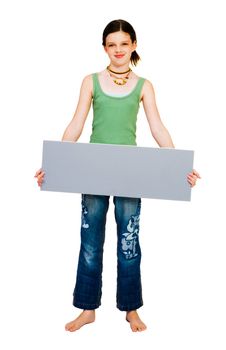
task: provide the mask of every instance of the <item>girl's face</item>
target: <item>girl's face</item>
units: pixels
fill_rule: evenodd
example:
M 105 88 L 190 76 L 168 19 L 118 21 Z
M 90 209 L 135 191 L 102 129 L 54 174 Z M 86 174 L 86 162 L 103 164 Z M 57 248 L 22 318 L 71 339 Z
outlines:
M 113 65 L 118 66 L 124 65 L 129 63 L 130 61 L 131 56 L 132 52 L 136 50 L 136 42 L 132 43 L 131 39 L 129 34 L 122 31 L 118 31 L 118 32 L 111 33 L 107 35 L 106 40 L 106 44 L 104 48 L 106 53 L 108 54 L 110 60 Z

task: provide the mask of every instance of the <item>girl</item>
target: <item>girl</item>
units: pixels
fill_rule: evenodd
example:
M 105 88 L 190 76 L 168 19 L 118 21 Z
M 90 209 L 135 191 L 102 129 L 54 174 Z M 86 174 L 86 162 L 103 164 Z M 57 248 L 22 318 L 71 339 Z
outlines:
M 92 101 L 94 114 L 90 143 L 100 143 L 136 145 L 136 121 L 140 100 L 142 102 L 152 135 L 160 147 L 174 147 L 170 134 L 160 119 L 155 100 L 154 90 L 151 82 L 136 75 L 130 67 L 130 63 L 135 66 L 140 59 L 136 51 L 137 44 L 135 31 L 129 23 L 123 20 L 114 20 L 107 25 L 103 33 L 103 47 L 109 58 L 109 65 L 103 71 L 86 76 L 82 82 L 78 104 L 72 120 L 64 132 L 62 141 L 77 141 L 81 135 Z M 109 196 L 82 194 L 82 201 L 81 244 L 77 272 L 77 276 L 73 296 L 73 306 L 83 309 L 79 316 L 72 321 L 66 324 L 65 329 L 72 332 L 95 320 L 95 309 L 101 305 L 103 245 L 104 244 L 106 216 L 109 204 Z M 113 200 L 115 207 L 115 217 L 117 225 L 117 306 L 119 310 L 126 312 L 126 318 L 133 332 L 146 330 L 146 325 L 139 317 L 137 309 L 143 306 L 140 270 L 141 252 L 139 244 L 139 222 L 141 206 L 141 198 L 128 198 L 115 196 Z M 187 175 L 187 180 L 193 188 L 200 175 L 195 170 Z M 41 186 L 44 178 L 44 173 L 41 168 L 36 174 L 38 185 Z

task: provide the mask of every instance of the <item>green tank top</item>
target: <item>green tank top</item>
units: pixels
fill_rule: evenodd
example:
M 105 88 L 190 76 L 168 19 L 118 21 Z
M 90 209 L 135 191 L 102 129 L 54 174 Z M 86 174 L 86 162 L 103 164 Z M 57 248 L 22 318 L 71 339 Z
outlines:
M 135 87 L 129 94 L 120 96 L 112 96 L 104 93 L 100 85 L 97 73 L 92 74 L 93 80 L 93 112 L 92 133 L 90 137 L 90 143 L 120 144 L 125 145 L 136 145 L 136 124 L 140 101 L 140 96 L 142 87 L 145 80 L 144 78 L 139 78 Z

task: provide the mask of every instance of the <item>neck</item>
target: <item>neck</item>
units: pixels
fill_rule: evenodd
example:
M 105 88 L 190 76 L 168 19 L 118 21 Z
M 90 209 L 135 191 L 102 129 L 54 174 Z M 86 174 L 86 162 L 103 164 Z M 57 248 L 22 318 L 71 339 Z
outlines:
M 111 63 L 110 62 L 109 67 L 110 69 L 116 72 L 122 72 L 127 71 L 130 67 L 129 68 L 129 63 L 127 63 L 123 65 L 115 65 Z

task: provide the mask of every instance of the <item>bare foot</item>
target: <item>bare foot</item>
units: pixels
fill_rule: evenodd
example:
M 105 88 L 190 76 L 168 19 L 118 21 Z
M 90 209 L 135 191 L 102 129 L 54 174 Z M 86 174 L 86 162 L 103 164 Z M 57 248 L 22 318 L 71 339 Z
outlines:
M 147 327 L 146 326 L 141 320 L 136 310 L 132 310 L 134 311 L 128 311 L 126 315 L 126 319 L 130 324 L 130 326 L 133 332 L 142 331 L 146 330 Z
M 77 330 L 79 329 L 86 324 L 91 323 L 95 321 L 95 310 L 84 310 L 77 318 L 70 322 L 65 325 L 65 330 L 72 332 Z

